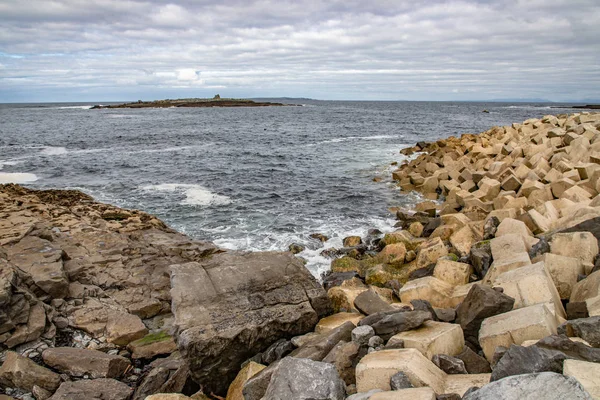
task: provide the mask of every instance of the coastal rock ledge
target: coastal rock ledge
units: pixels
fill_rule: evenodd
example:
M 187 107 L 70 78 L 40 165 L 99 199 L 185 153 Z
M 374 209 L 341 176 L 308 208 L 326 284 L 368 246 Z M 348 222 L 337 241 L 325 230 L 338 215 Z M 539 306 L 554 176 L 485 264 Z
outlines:
M 53 398 L 116 398 L 113 392 L 118 388 L 124 399 L 142 399 L 157 393 L 181 393 L 191 396 L 200 389 L 207 393 L 224 394 L 246 359 L 265 350 L 276 341 L 312 331 L 319 320 L 330 312 L 330 303 L 325 290 L 292 253 L 244 253 L 224 251 L 211 243 L 193 240 L 169 228 L 157 218 L 139 211 L 122 209 L 97 202 L 81 192 L 66 190 L 32 190 L 16 185 L 0 185 L 0 399 L 6 394 L 16 398 Z M 50 385 L 41 376 L 52 377 Z

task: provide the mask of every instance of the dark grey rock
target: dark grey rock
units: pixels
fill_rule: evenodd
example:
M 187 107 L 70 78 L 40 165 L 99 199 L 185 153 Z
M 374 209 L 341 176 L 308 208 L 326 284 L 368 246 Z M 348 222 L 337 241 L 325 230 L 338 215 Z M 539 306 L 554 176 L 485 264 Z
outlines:
M 490 363 L 492 370 L 494 369 L 496 365 L 508 350 L 508 348 L 503 346 L 497 346 L 492 357 L 492 359 Z
M 582 343 L 573 341 L 564 335 L 553 335 L 542 339 L 536 343 L 536 346 L 547 349 L 560 351 L 568 358 L 591 362 L 600 363 L 600 349 L 590 347 Z
M 463 400 L 562 400 L 592 400 L 591 396 L 581 385 L 576 379 L 552 372 L 537 373 L 511 376 L 491 383 L 483 387 L 464 396 Z
M 343 400 L 345 397 L 345 387 L 344 383 L 340 378 L 336 368 L 331 364 L 305 359 L 290 357 L 286 357 L 280 361 L 280 367 L 272 374 L 271 379 L 263 400 L 276 400 L 287 399 L 310 400 L 314 399 L 327 400 Z
M 479 345 L 478 336 L 483 319 L 512 310 L 514 303 L 514 299 L 485 285 L 474 284 L 464 300 L 457 309 L 457 315 L 456 322 L 460 324 L 464 332 L 465 340 L 478 349 Z
M 485 221 L 483 233 L 484 233 L 483 238 L 483 240 L 489 240 L 495 237 L 496 232 L 498 227 L 500 223 L 499 219 L 497 217 L 493 216 L 494 217 L 489 218 Z
M 455 393 L 449 393 L 445 394 L 441 394 L 436 396 L 436 400 L 461 400 L 462 398 L 459 394 Z
M 464 394 L 463 395 L 463 399 L 465 399 L 467 395 L 469 395 L 473 393 L 478 390 L 479 390 L 479 387 L 475 386 L 473 386 L 466 390 Z
M 141 383 L 137 388 L 133 397 L 133 400 L 144 400 L 146 397 L 158 392 L 158 391 L 163 384 L 168 380 L 170 373 L 169 369 L 160 367 L 151 370 L 146 376 Z
M 441 218 L 437 217 L 438 218 L 434 218 L 427 222 L 428 223 L 424 225 L 423 231 L 421 236 L 425 238 L 429 237 L 439 226 L 441 226 L 442 222 Z
M 370 289 L 361 293 L 355 298 L 354 303 L 355 307 L 365 315 L 371 315 L 380 312 L 387 311 L 391 311 L 395 308 L 383 300 L 374 290 Z
M 171 265 L 171 285 L 172 307 L 179 351 L 189 366 L 192 378 L 208 392 L 224 394 L 236 375 L 243 361 L 267 348 L 282 337 L 291 337 L 312 331 L 319 319 L 332 311 L 330 302 L 324 289 L 305 267 L 301 261 L 290 253 L 266 252 L 249 253 L 235 252 L 222 252 L 196 262 Z
M 590 317 L 589 316 L 586 302 L 569 302 L 566 307 L 567 317 L 568 321 L 569 320 L 584 318 Z
M 489 241 L 482 241 L 474 244 L 471 248 L 469 256 L 469 262 L 473 267 L 479 278 L 483 278 L 487 272 L 492 263 L 493 259 L 490 246 Z
M 456 309 L 452 308 L 439 309 L 439 308 L 434 311 L 437 317 L 437 320 L 440 321 L 450 323 L 454 322 L 456 318 Z
M 553 372 L 562 373 L 563 363 L 566 358 L 564 354 L 559 351 L 541 348 L 534 345 L 526 347 L 514 345 L 511 345 L 508 350 L 497 363 L 493 369 L 490 381 L 495 381 L 509 376 L 540 372 Z
M 448 374 L 467 374 L 468 372 L 463 361 L 458 358 L 443 354 L 437 354 L 432 357 L 432 362 L 442 370 Z
M 415 311 L 424 311 L 429 312 L 432 316 L 432 320 L 437 321 L 437 315 L 434 309 L 428 300 L 417 299 L 415 300 L 411 300 L 410 302 L 413 307 L 414 312 Z
M 390 385 L 392 390 L 398 390 L 412 388 L 414 387 L 411 382 L 407 375 L 403 372 L 398 372 L 390 377 Z
M 370 339 L 375 336 L 375 331 L 371 326 L 367 325 L 362 325 L 364 326 L 359 326 L 353 329 L 351 333 L 352 341 L 362 346 L 367 345 Z
M 333 272 L 329 274 L 323 278 L 323 286 L 326 291 L 333 287 L 340 286 L 344 281 L 349 280 L 355 278 L 360 278 L 358 273 L 355 271 L 351 271 L 347 272 Z
M 594 317 L 582 318 L 568 321 L 559 326 L 558 333 L 566 334 L 566 336 L 576 336 L 588 342 L 592 347 L 600 347 L 600 316 L 592 316 Z
M 486 359 L 476 353 L 467 346 L 464 346 L 463 350 L 455 357 L 462 360 L 468 373 L 471 374 L 490 373 L 491 371 L 490 365 Z
M 352 322 L 348 321 L 340 326 L 328 332 L 322 334 L 312 339 L 304 345 L 290 353 L 290 356 L 300 358 L 304 358 L 316 361 L 321 361 L 333 348 L 337 344 L 341 341 L 351 341 L 351 333 L 355 326 Z
M 435 268 L 435 264 L 429 264 L 428 266 L 421 268 L 415 270 L 410 273 L 408 279 L 409 281 L 429 276 L 432 276 Z
M 549 252 L 550 252 L 550 245 L 548 241 L 544 236 L 540 237 L 538 242 L 532 246 L 532 247 L 529 251 L 529 256 L 532 260 L 537 257 Z
M 383 339 L 381 337 L 377 336 L 372 336 L 368 341 L 368 346 L 371 347 L 376 348 L 382 346 L 384 343 Z
M 274 362 L 281 359 L 294 350 L 295 346 L 291 342 L 290 340 L 280 339 L 267 348 L 262 354 L 261 360 L 264 365 L 269 365 Z
M 244 400 L 261 400 L 264 396 L 271 380 L 271 378 L 274 373 L 280 366 L 281 360 L 275 362 L 266 368 L 262 370 L 252 377 L 244 384 L 242 392 Z
M 368 325 L 372 326 L 376 334 L 386 341 L 396 334 L 405 331 L 415 329 L 422 325 L 426 321 L 431 320 L 432 316 L 429 312 L 421 311 L 402 311 L 398 312 L 386 312 L 374 314 L 360 321 L 359 326 Z M 364 321 L 372 317 L 375 322 L 369 323 L 372 320 Z

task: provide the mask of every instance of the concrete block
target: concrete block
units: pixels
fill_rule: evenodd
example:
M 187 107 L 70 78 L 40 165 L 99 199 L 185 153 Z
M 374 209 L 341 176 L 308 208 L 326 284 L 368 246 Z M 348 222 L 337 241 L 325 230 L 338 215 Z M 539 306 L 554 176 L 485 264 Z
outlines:
M 422 387 L 418 388 L 410 388 L 398 390 L 383 392 L 379 392 L 372 395 L 367 399 L 372 400 L 436 400 L 436 394 L 431 388 L 427 387 Z
M 571 233 L 559 233 L 552 236 L 551 245 L 551 252 L 560 255 L 577 258 L 584 263 L 593 264 L 595 256 L 599 253 L 598 241 L 591 232 L 573 232 Z
M 514 219 L 504 219 L 500 224 L 497 229 L 496 234 L 496 238 L 511 234 L 515 234 L 520 235 L 528 251 L 537 241 L 533 236 L 530 230 L 523 221 L 521 221 Z
M 380 389 L 386 391 L 391 391 L 390 380 L 391 376 L 399 372 L 405 372 L 414 387 L 422 387 L 427 386 L 431 388 L 438 394 L 444 394 L 446 374 L 442 371 L 416 349 L 395 349 L 393 350 L 384 350 L 370 353 L 363 357 L 356 367 L 356 384 L 357 392 L 362 393 L 374 389 Z
M 597 272 L 592 273 L 582 280 L 576 283 L 573 287 L 572 294 L 571 292 L 570 302 L 581 302 L 600 296 L 600 271 L 595 271 Z
M 473 271 L 472 266 L 468 264 L 453 261 L 445 259 L 439 259 L 436 264 L 433 276 L 454 286 L 465 284 L 469 283 L 469 278 Z
M 490 267 L 483 280 L 483 283 L 487 284 L 491 284 L 497 277 L 503 273 L 517 269 L 531 264 L 528 252 L 519 252 L 517 253 L 507 253 L 500 259 L 494 259 Z
M 409 281 L 401 288 L 399 293 L 402 303 L 410 303 L 411 300 L 418 300 L 420 299 L 429 301 L 432 306 L 439 308 L 448 308 L 457 306 L 451 300 L 453 292 L 453 286 L 446 282 L 431 276 L 421 278 Z
M 390 338 L 388 344 L 392 344 L 403 340 L 405 348 L 414 348 L 418 350 L 430 360 L 435 354 L 443 354 L 453 356 L 459 354 L 462 350 L 465 343 L 462 328 L 457 324 L 431 321 L 427 321 L 420 327 L 413 330 L 402 332 Z
M 430 264 L 435 263 L 440 257 L 448 255 L 448 252 L 443 242 L 440 238 L 433 238 L 424 243 L 420 246 L 416 260 L 417 268 L 427 267 Z
M 459 374 L 447 375 L 445 383 L 445 393 L 452 394 L 450 393 L 455 393 L 460 396 L 464 396 L 465 392 L 469 389 L 473 387 L 482 387 L 490 382 L 491 374 L 487 373 L 483 373 L 481 374 Z
M 544 304 L 539 304 L 522 308 L 488 318 L 483 321 L 479 334 L 479 342 L 488 361 L 492 360 L 494 352 L 497 346 L 502 346 L 509 347 L 513 344 L 519 345 L 528 340 L 538 340 L 550 335 L 556 334 L 557 330 L 558 322 L 553 312 Z
M 455 249 L 459 252 L 458 256 L 464 257 L 469 255 L 471 247 L 474 243 L 480 240 L 481 238 L 475 235 L 470 226 L 465 226 L 460 229 L 452 234 L 450 238 L 450 242 Z
M 566 313 L 563 307 L 560 296 L 549 273 L 545 267 L 543 261 L 532 265 L 521 267 L 511 271 L 506 272 L 498 276 L 493 282 L 493 287 L 502 287 L 506 295 L 515 299 L 514 309 L 517 309 L 537 304 L 552 304 L 558 316 L 566 318 Z
M 575 378 L 594 399 L 600 399 L 600 364 L 596 363 L 570 359 L 566 359 L 563 364 L 563 375 Z
M 583 265 L 579 259 L 572 257 L 563 256 L 550 253 L 544 253 L 539 260 L 543 262 L 550 275 L 559 294 L 561 299 L 570 299 L 573 288 L 577 282 L 578 276 L 585 273 Z

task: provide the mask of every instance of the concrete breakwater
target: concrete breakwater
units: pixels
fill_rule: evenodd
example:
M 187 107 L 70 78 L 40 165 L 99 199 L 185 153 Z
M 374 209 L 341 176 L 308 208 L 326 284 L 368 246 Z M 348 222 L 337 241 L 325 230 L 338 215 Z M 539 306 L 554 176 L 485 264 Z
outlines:
M 598 397 L 600 369 L 600 273 L 597 264 L 600 211 L 600 113 L 547 116 L 471 135 L 420 144 L 402 153 L 419 153 L 415 159 L 400 166 L 392 175 L 402 190 L 420 192 L 430 200 L 397 212 L 399 230 L 383 235 L 375 231 L 367 237 L 346 237 L 343 249 L 332 251 L 331 273 L 319 284 L 292 253 L 244 253 L 225 251 L 210 243 L 194 241 L 174 231 L 151 215 L 98 203 L 76 191 L 35 191 L 12 185 L 0 186 L 0 339 L 2 354 L 0 384 L 7 395 L 16 398 L 84 399 L 98 393 L 110 399 L 200 399 L 224 396 L 228 399 L 455 399 L 516 399 L 526 395 L 549 399 Z

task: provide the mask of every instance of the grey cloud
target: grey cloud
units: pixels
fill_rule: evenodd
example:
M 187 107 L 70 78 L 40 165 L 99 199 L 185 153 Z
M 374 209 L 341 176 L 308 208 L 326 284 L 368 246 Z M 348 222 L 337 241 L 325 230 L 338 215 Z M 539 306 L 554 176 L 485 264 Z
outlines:
M 413 99 L 464 99 L 534 97 L 562 100 L 596 97 L 600 86 L 600 26 L 600 7 L 595 0 L 563 1 L 354 1 L 222 1 L 127 1 L 34 0 L 28 1 L 6 0 L 0 4 L 0 101 L 49 99 L 98 100 L 133 98 L 142 94 L 173 93 L 211 95 L 214 87 L 227 96 L 309 96 L 318 98 Z

